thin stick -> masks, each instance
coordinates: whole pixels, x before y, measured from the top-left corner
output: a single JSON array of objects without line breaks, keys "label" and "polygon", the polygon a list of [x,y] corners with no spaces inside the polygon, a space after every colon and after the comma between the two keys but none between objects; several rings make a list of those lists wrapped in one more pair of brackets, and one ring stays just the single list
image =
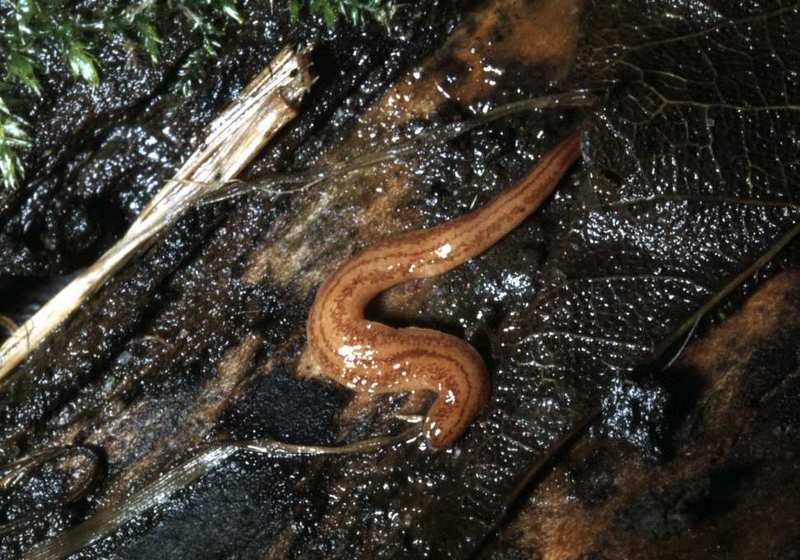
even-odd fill
[{"label": "thin stick", "polygon": [[[435,126],[407,140],[400,141],[368,152],[364,154],[296,172],[262,175],[257,182],[238,182],[217,195],[206,197],[202,200],[202,204],[210,204],[237,197],[252,192],[259,192],[276,197],[292,194],[306,190],[323,181],[372,167],[382,162],[396,160],[417,152],[424,147],[448,142],[470,131],[505,117],[524,112],[543,109],[588,107],[597,101],[597,96],[587,90],[578,90],[570,92],[520,100],[503,105],[473,118]],[[277,188],[282,185],[295,185],[294,188]]]},{"label": "thin stick", "polygon": [[195,204],[199,199],[225,187],[226,182],[234,178],[278,131],[296,116],[296,105],[313,82],[309,62],[304,53],[287,47],[275,57],[268,67],[256,76],[242,93],[209,127],[207,137],[176,174],[153,198],[133,223],[127,233],[91,266],[81,273],[12,334],[0,348],[0,381],[5,377],[53,332],[69,316],[117,271],[154,242],[157,235],[173,224],[183,211]]},{"label": "thin stick", "polygon": [[383,436],[339,446],[302,445],[285,443],[267,438],[236,443],[225,442],[212,445],[176,467],[168,471],[121,503],[102,508],[81,523],[61,533],[50,540],[36,546],[24,555],[23,560],[62,560],[94,542],[109,535],[137,516],[165,502],[175,493],[217,468],[236,452],[245,450],[276,459],[310,456],[359,454],[372,452],[398,445],[410,444],[422,435],[421,426],[415,426],[395,436]]}]

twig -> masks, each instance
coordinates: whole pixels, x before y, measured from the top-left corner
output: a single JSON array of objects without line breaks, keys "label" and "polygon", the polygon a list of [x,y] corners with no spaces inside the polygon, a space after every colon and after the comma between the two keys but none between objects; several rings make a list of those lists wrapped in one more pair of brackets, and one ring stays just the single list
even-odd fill
[{"label": "twig", "polygon": [[218,467],[234,454],[244,450],[275,459],[316,456],[342,455],[368,453],[398,445],[408,444],[420,437],[423,431],[417,425],[394,436],[382,436],[339,446],[321,446],[284,443],[267,438],[236,443],[225,442],[212,445],[162,475],[139,491],[117,504],[99,510],[86,520],[44,543],[36,546],[24,556],[24,560],[62,560],[101,538],[110,534],[137,516],[165,502],[176,492],[186,487]]},{"label": "twig", "polygon": [[286,48],[279,53],[267,68],[257,75],[243,92],[210,126],[206,139],[169,182],[157,193],[131,226],[127,233],[91,266],[81,273],[12,334],[0,348],[0,381],[4,378],[89,297],[100,289],[106,280],[134,257],[153,243],[157,235],[173,224],[178,217],[201,198],[215,193],[235,177],[276,133],[297,115],[295,107],[313,81],[310,71],[310,64],[304,52]]},{"label": "twig", "polygon": [[236,181],[221,193],[202,198],[201,204],[211,204],[254,192],[268,195],[275,198],[304,191],[324,181],[373,167],[382,162],[395,160],[416,153],[425,146],[438,145],[452,140],[470,131],[510,115],[537,110],[559,108],[582,108],[589,107],[597,101],[597,96],[588,90],[577,90],[571,92],[541,96],[509,103],[498,107],[471,119],[435,126],[409,139],[396,142],[356,156],[295,172],[263,175],[257,181],[251,182]]}]

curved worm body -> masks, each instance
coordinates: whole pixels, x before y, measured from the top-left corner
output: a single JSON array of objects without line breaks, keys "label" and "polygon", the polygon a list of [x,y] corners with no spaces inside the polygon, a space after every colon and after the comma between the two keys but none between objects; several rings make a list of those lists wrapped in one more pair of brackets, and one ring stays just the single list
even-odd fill
[{"label": "curved worm body", "polygon": [[423,390],[435,391],[437,396],[426,417],[425,433],[433,447],[448,447],[461,436],[483,407],[490,394],[489,376],[484,361],[473,347],[456,337],[435,330],[411,327],[399,329],[364,319],[364,307],[380,292],[405,281],[438,275],[450,270],[486,250],[516,227],[545,200],[578,157],[580,149],[579,134],[573,133],[547,152],[527,176],[480,208],[453,220],[431,228],[405,233],[377,243],[367,248],[339,267],[320,287],[306,323],[310,352],[324,374],[360,393],[377,394],[391,392]]}]

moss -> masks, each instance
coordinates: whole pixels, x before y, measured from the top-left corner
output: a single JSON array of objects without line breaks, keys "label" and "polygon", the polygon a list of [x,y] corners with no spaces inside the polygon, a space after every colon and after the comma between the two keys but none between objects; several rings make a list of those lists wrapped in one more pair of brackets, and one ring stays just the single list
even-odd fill
[{"label": "moss", "polygon": [[18,115],[43,93],[39,78],[42,57],[46,49],[55,47],[71,75],[93,86],[100,83],[102,71],[93,53],[95,45],[104,37],[121,38],[129,45],[132,58],[142,55],[153,64],[158,63],[160,40],[157,21],[173,21],[177,17],[185,17],[202,45],[187,58],[187,67],[181,69],[178,75],[188,80],[178,88],[186,94],[191,90],[193,67],[202,65],[208,57],[216,56],[226,20],[243,22],[234,0],[143,0],[120,7],[113,7],[90,11],[75,9],[74,4],[63,0],[0,0],[0,183],[7,187],[15,186],[23,174],[20,154],[31,145],[26,122]]},{"label": "moss", "polygon": [[[93,10],[75,8],[75,3],[67,0],[0,0],[0,186],[15,187],[23,175],[21,154],[32,145],[26,122],[19,116],[43,93],[39,77],[44,51],[54,47],[72,76],[93,86],[102,80],[102,69],[94,55],[95,47],[102,38],[122,39],[129,48],[131,59],[143,59],[152,64],[159,63],[161,39],[158,23],[183,18],[197,37],[199,46],[187,56],[182,67],[178,69],[178,80],[174,90],[185,95],[191,94],[208,60],[217,56],[226,22],[242,23],[243,19],[237,7],[238,0],[140,0],[133,2],[109,3],[109,7]],[[394,0],[288,0],[288,7],[292,20],[296,21],[304,14],[322,17],[328,27],[334,28],[341,17],[355,25],[362,25],[368,17],[386,25],[394,14],[396,7]]]},{"label": "moss", "polygon": [[363,24],[365,18],[369,17],[386,25],[393,16],[397,6],[393,0],[289,0],[289,8],[291,16],[294,21],[298,20],[304,9],[313,15],[321,16],[329,28],[334,28],[341,16],[355,25]]}]

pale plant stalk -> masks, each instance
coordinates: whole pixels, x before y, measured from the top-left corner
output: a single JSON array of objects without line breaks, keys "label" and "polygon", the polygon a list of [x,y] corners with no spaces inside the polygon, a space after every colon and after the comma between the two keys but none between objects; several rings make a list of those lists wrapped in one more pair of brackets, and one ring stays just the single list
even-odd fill
[{"label": "pale plant stalk", "polygon": [[177,173],[153,198],[133,223],[127,233],[93,264],[83,271],[11,335],[0,348],[0,381],[4,378],[52,333],[117,271],[147,247],[187,209],[208,195],[217,195],[251,160],[278,131],[296,116],[295,107],[313,82],[308,60],[304,53],[286,47],[272,61],[210,126],[206,137]]}]

